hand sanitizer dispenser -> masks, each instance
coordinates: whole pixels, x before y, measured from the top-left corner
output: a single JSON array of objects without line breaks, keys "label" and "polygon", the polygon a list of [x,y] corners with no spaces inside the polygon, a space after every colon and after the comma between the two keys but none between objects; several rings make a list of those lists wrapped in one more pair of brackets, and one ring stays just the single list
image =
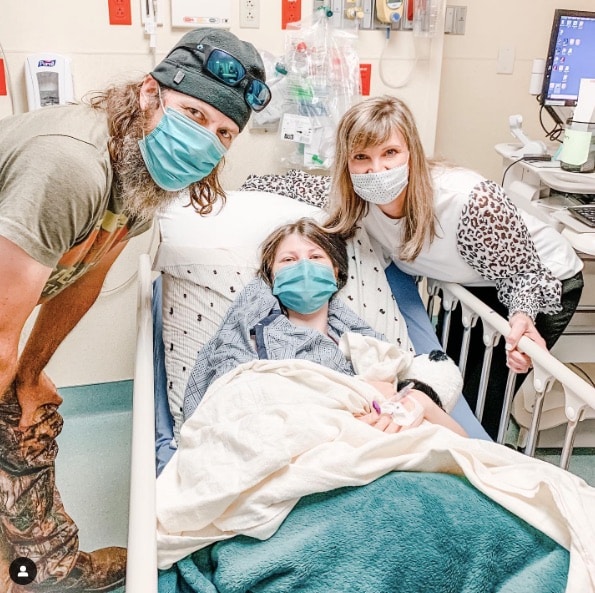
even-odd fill
[{"label": "hand sanitizer dispenser", "polygon": [[27,56],[25,64],[25,71],[28,106],[30,111],[45,106],[63,104],[74,101],[73,83],[70,59],[57,54],[47,52]]}]

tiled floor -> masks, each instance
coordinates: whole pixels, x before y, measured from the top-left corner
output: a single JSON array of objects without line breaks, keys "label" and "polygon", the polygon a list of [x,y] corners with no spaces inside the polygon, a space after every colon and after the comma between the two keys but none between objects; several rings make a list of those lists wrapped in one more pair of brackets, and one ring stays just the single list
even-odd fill
[{"label": "tiled floor", "polygon": [[[595,448],[589,446],[587,447],[575,446],[570,461],[568,470],[584,479],[589,484],[595,487]],[[535,457],[553,464],[559,467],[561,452],[561,448],[547,447],[537,447]],[[519,429],[518,424],[511,417],[505,439],[505,442],[514,447],[518,446],[519,438]]]},{"label": "tiled floor", "polygon": [[[595,487],[595,449],[591,448],[575,448],[569,464],[569,471],[579,476],[592,486]],[[561,449],[548,448],[544,448],[536,450],[536,457],[559,466]]]}]

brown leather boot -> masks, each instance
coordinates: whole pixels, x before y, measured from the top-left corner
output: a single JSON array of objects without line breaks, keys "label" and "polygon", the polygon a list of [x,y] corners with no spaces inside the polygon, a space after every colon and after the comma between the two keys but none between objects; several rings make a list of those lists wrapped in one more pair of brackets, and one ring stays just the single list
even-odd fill
[{"label": "brown leather boot", "polygon": [[34,587],[30,588],[31,593],[105,593],[123,586],[125,581],[127,552],[125,548],[117,547],[107,547],[88,553],[79,551],[76,563],[67,576],[57,581],[53,580],[51,584],[47,580]]}]

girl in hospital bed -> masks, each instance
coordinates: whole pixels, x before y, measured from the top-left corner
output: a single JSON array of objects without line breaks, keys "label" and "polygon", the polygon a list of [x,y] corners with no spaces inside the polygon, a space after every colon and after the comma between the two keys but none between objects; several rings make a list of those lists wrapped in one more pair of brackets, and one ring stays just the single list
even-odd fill
[{"label": "girl in hospital bed", "polygon": [[[199,353],[188,383],[184,400],[185,418],[192,415],[211,383],[240,364],[255,360],[306,359],[352,376],[357,373],[342,344],[342,337],[351,332],[385,343],[385,338],[365,323],[335,295],[347,281],[348,259],[345,241],[338,235],[330,235],[311,219],[304,218],[276,229],[263,243],[261,263],[257,278],[249,283],[230,309],[216,334]],[[369,381],[378,391],[378,401],[374,400],[366,412],[357,415],[358,419],[384,432],[393,433],[420,425],[424,420],[443,425],[464,436],[464,430],[445,412],[438,393],[420,377],[433,377],[428,367],[436,368],[434,385],[440,385],[445,399],[451,399],[460,393],[461,381],[459,371],[450,359],[438,351],[418,357],[400,350],[394,364],[395,378]],[[443,375],[453,379],[447,383]]]},{"label": "girl in hospital bed", "polygon": [[[523,334],[550,349],[566,327],[576,308],[582,291],[582,263],[568,242],[556,231],[539,220],[516,209],[499,186],[476,173],[459,167],[449,167],[426,159],[412,113],[402,101],[390,96],[370,98],[354,106],[345,113],[338,126],[335,159],[330,198],[330,219],[324,226],[349,238],[362,223],[386,267],[393,262],[404,272],[462,284],[498,313],[509,318],[511,330],[505,342],[497,345],[492,363],[483,423],[492,438],[496,436],[508,372],[505,363],[518,374],[517,388],[530,367],[531,360],[515,348]],[[483,338],[479,323],[473,331],[463,393],[474,408],[483,364]],[[453,322],[447,352],[456,360],[461,341],[453,338],[459,324]]]},{"label": "girl in hospital bed", "polygon": [[[337,234],[331,237],[311,220],[303,219],[278,229],[265,240],[259,274],[240,292],[213,337],[199,352],[185,395],[185,415],[176,450],[156,481],[157,553],[161,593],[246,591],[318,593],[329,591],[486,591],[563,592],[568,570],[568,553],[545,539],[536,527],[575,553],[567,591],[595,591],[586,584],[595,575],[589,555],[595,544],[595,523],[585,509],[593,507],[595,492],[570,473],[492,442],[463,437],[459,426],[425,393],[411,389],[430,382],[447,410],[454,404],[448,387],[459,393],[462,379],[455,365],[442,352],[420,357],[386,342],[336,295],[348,278],[346,246]],[[506,508],[530,523],[526,526]]]}]

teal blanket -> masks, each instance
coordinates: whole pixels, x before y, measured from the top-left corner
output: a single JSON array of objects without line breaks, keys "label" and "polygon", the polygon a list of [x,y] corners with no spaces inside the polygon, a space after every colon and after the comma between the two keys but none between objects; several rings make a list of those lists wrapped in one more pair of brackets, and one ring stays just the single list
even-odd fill
[{"label": "teal blanket", "polygon": [[478,491],[464,478],[448,474],[392,472],[365,486],[345,488],[303,497],[289,515],[274,536],[264,541],[242,536],[214,544],[187,557],[159,575],[159,593],[496,593],[561,593],[565,590],[569,561],[569,553],[549,538]]}]

